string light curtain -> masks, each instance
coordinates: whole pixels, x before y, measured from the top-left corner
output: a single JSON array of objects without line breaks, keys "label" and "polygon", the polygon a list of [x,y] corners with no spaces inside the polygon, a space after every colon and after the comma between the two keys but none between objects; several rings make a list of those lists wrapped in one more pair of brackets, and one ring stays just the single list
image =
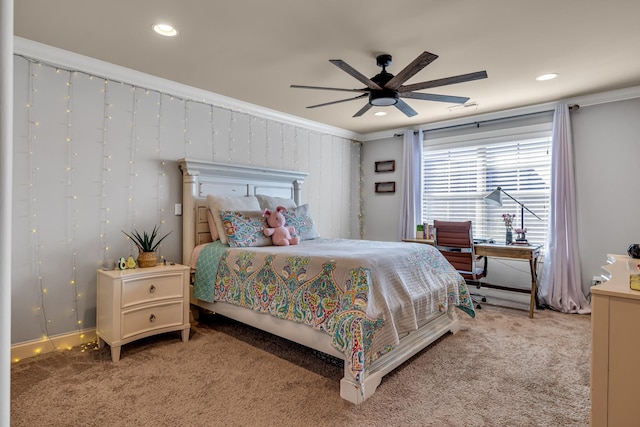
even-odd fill
[{"label": "string light curtain", "polygon": [[[12,220],[14,265],[21,266],[12,270],[12,338],[14,343],[43,340],[37,351],[60,347],[64,336],[83,338],[84,331],[95,326],[95,273],[105,260],[130,255],[131,247],[120,231],[160,224],[167,231],[175,231],[163,244],[162,255],[172,260],[179,259],[181,218],[174,215],[174,204],[181,201],[180,172],[174,161],[183,157],[305,171],[311,173],[303,186],[303,199],[310,204],[322,235],[328,237],[350,237],[352,227],[356,236],[359,231],[351,222],[354,203],[361,199],[354,176],[359,176],[359,146],[347,139],[198,100],[184,99],[170,94],[72,70],[67,70],[14,54],[16,88],[15,107],[14,164],[14,214]],[[341,221],[322,221],[323,208]],[[354,183],[346,191],[343,182]]]}]

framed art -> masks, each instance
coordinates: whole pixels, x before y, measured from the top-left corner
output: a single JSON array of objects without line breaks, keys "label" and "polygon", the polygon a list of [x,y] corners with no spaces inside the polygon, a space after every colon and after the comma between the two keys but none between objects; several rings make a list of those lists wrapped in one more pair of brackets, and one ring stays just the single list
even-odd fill
[{"label": "framed art", "polygon": [[395,160],[388,160],[386,161],[381,161],[375,162],[375,172],[391,172],[395,171]]},{"label": "framed art", "polygon": [[378,193],[395,193],[395,182],[376,182],[375,185],[375,192]]}]

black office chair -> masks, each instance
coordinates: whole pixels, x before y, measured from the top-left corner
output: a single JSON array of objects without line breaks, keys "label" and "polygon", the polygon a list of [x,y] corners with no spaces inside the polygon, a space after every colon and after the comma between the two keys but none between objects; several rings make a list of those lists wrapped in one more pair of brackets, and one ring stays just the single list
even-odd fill
[{"label": "black office chair", "polygon": [[[475,285],[479,290],[481,287],[480,279],[486,276],[487,272],[487,258],[483,256],[476,256],[474,249],[472,226],[472,221],[456,222],[434,220],[434,245],[463,277],[468,284]],[[472,299],[476,304],[476,308],[481,309],[480,301],[486,303],[486,297],[479,295],[475,295],[471,294]],[[477,267],[477,262],[483,260],[482,267]]]}]

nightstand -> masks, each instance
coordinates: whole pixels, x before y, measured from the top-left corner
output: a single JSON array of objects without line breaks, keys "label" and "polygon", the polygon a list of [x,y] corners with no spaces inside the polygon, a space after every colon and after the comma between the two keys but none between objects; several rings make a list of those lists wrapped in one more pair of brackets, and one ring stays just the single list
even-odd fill
[{"label": "nightstand", "polygon": [[155,267],[121,270],[97,270],[97,309],[96,332],[100,349],[106,342],[111,348],[111,355],[114,362],[119,360],[121,346],[144,337],[172,331],[181,331],[183,343],[188,341],[190,332],[189,313],[189,281],[190,267],[181,265],[159,265]]}]

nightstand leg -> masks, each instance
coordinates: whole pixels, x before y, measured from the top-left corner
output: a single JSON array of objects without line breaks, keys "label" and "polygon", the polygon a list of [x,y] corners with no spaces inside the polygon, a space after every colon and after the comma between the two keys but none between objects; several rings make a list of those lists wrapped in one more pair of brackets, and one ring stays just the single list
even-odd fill
[{"label": "nightstand leg", "polygon": [[111,346],[111,351],[112,361],[114,362],[118,362],[120,358],[121,346]]},{"label": "nightstand leg", "polygon": [[97,337],[97,344],[99,349],[103,348],[105,344],[105,341],[99,337]]},{"label": "nightstand leg", "polygon": [[182,333],[182,340],[183,342],[187,342],[189,338],[190,332],[190,328],[186,328],[188,329],[183,329],[181,333]]}]

